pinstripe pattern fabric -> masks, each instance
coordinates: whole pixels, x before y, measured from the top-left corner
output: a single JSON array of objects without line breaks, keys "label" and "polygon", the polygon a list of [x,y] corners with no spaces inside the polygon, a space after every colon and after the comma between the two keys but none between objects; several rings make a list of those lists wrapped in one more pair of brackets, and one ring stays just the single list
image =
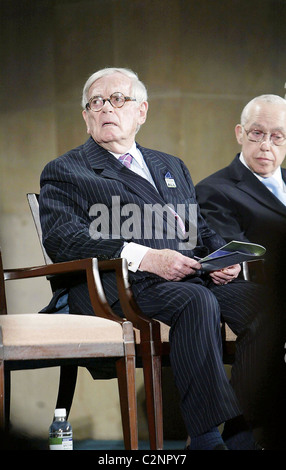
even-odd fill
[{"label": "pinstripe pattern fabric", "polygon": [[[257,388],[253,373],[257,368],[258,357],[262,357],[255,338],[258,327],[255,320],[255,313],[262,312],[263,308],[263,296],[258,287],[240,280],[236,280],[230,284],[223,286],[216,286],[211,282],[208,286],[204,283],[196,284],[187,281],[178,283],[165,283],[164,287],[158,284],[152,286],[137,297],[137,301],[144,312],[153,316],[156,310],[155,318],[171,325],[170,341],[171,345],[171,362],[177,387],[180,391],[182,400],[181,404],[186,426],[190,435],[196,435],[206,431],[210,428],[210,424],[216,425],[241,413],[242,409],[251,421],[253,412],[249,407],[249,401],[253,403]],[[236,360],[233,366],[233,381],[231,386],[225,372],[222,360],[220,321],[222,317],[238,336],[236,352]],[[237,395],[241,401],[238,405]],[[261,346],[265,346],[262,341]]]},{"label": "pinstripe pattern fabric", "polygon": [[[194,277],[181,282],[167,282],[158,276],[142,272],[130,273],[132,289],[143,312],[171,325],[171,361],[176,383],[181,395],[182,411],[188,432],[192,436],[206,431],[213,426],[239,414],[241,410],[234,391],[226,377],[222,361],[220,326],[221,315],[243,340],[238,348],[237,370],[235,388],[243,390],[239,383],[243,374],[243,358],[250,355],[250,350],[253,346],[251,329],[245,330],[250,318],[259,309],[253,287],[242,281],[234,282],[226,286],[217,287],[210,285],[203,279]],[[113,226],[111,214],[108,226],[101,239],[91,238],[89,231],[93,219],[89,209],[98,202],[112,208],[112,198],[120,196],[120,209],[126,204],[134,203],[143,210],[144,204],[190,204],[196,202],[194,188],[189,172],[181,160],[164,153],[139,147],[156,184],[157,190],[147,181],[126,168],[104,149],[100,147],[90,138],[85,144],[49,163],[44,170],[41,177],[40,211],[44,245],[51,258],[56,262],[92,256],[105,259],[118,256],[124,243],[118,228]],[[225,241],[210,229],[198,213],[198,235],[196,248],[182,252],[191,257],[219,248]],[[84,279],[74,279],[69,289],[69,302],[72,313],[92,314]],[[158,249],[165,248],[179,250],[180,237],[167,238],[168,224],[174,224],[176,220],[165,217],[163,237],[143,239],[139,233],[130,240]],[[109,301],[118,310],[116,285],[113,276],[107,273],[102,280]],[[168,171],[177,184],[171,188],[166,185],[165,176]],[[245,397],[237,390],[238,397]],[[186,219],[186,229],[190,221]]]}]

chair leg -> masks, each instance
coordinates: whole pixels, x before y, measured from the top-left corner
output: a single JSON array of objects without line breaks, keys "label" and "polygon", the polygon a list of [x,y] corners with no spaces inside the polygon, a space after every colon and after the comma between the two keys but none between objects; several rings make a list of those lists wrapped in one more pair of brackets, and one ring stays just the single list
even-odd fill
[{"label": "chair leg", "polygon": [[124,439],[125,449],[130,450],[138,450],[138,432],[137,409],[135,378],[135,356],[127,357],[119,359],[116,363],[118,383],[120,400],[120,404]]},{"label": "chair leg", "polygon": [[0,429],[3,431],[9,431],[10,423],[10,399],[11,379],[11,375],[10,371],[5,371],[4,365],[4,361],[0,361],[0,418]]},{"label": "chair leg", "polygon": [[74,365],[70,366],[61,366],[60,371],[60,378],[58,394],[56,408],[65,408],[67,413],[67,418],[71,408],[75,390],[77,377],[78,367]]},{"label": "chair leg", "polygon": [[0,429],[3,431],[5,428],[5,386],[4,367],[4,361],[1,360],[0,363],[0,400],[1,398],[0,407]]},{"label": "chair leg", "polygon": [[11,374],[10,370],[6,370],[8,371],[4,371],[5,383],[5,389],[4,387],[5,393],[5,399],[4,403],[5,409],[4,408],[5,415],[4,417],[5,421],[5,427],[6,431],[9,431],[10,427],[10,415],[11,395]]},{"label": "chair leg", "polygon": [[151,355],[142,355],[142,359],[144,378],[146,401],[147,415],[149,431],[150,449],[153,450],[163,450],[163,409],[162,396],[161,373],[161,357],[150,354]]}]

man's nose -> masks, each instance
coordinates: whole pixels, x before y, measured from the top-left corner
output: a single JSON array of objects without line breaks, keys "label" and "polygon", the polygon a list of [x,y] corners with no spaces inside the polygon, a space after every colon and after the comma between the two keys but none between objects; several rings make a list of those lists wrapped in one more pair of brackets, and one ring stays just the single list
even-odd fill
[{"label": "man's nose", "polygon": [[113,110],[113,106],[111,104],[109,99],[106,99],[103,105],[102,110],[103,111],[107,112],[111,110]]},{"label": "man's nose", "polygon": [[260,145],[261,149],[263,145],[263,149],[265,150],[270,150],[271,146],[271,135],[267,134],[266,134],[261,142]]}]

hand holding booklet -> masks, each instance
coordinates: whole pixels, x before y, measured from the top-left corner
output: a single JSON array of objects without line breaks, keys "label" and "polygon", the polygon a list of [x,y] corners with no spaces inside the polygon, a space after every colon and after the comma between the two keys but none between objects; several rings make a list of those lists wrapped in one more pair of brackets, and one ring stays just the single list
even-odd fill
[{"label": "hand holding booklet", "polygon": [[203,258],[199,259],[203,271],[214,271],[222,269],[226,267],[241,263],[245,261],[250,261],[254,260],[259,259],[265,254],[266,250],[263,246],[256,244],[237,241],[233,240],[207,256]]}]

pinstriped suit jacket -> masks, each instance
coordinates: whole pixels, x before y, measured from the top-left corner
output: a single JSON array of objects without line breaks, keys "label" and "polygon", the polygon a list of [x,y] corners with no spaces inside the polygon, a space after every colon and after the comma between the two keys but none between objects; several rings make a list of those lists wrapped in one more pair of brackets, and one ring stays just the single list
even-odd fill
[{"label": "pinstriped suit jacket", "polygon": [[[176,211],[177,204],[196,204],[195,191],[188,169],[180,159],[161,152],[139,146],[151,173],[158,191],[146,180],[125,167],[112,155],[89,138],[86,143],[70,151],[47,164],[41,175],[40,212],[44,246],[53,261],[57,262],[88,257],[97,257],[101,259],[118,257],[125,241],[118,233],[114,236],[115,230],[112,217],[112,201],[119,201],[121,206],[114,209],[117,214],[128,204],[135,204],[140,210],[140,214],[144,215],[144,206],[157,204],[164,208],[166,203],[173,204]],[[208,227],[198,211],[197,228],[197,246],[190,250],[180,250],[179,245],[182,240],[177,232],[171,239],[168,235],[168,226],[176,221],[165,214],[161,238],[143,238],[144,230],[144,221],[142,216],[138,226],[141,230],[128,240],[158,249],[167,248],[179,251],[188,256],[201,255],[224,244],[224,240]],[[109,222],[106,226],[109,232],[101,239],[92,238],[89,231],[96,214],[91,215],[91,209],[96,204],[102,204],[109,209]],[[150,273],[138,272],[129,274],[135,295],[151,282],[160,282],[161,278]],[[111,303],[117,299],[116,289],[111,275],[106,275],[103,281],[107,297]],[[168,187],[164,176],[169,172],[175,181],[177,187]],[[188,211],[186,211],[186,229],[189,225]],[[120,222],[124,222],[123,215]]]}]

